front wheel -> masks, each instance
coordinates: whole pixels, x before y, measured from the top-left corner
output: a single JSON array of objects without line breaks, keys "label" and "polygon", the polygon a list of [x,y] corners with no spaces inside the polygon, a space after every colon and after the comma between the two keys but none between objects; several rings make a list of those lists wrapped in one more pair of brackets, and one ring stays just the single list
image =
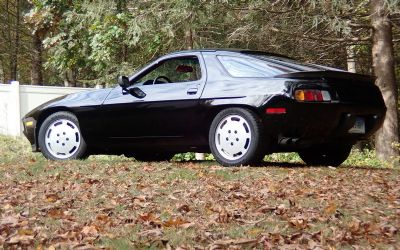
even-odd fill
[{"label": "front wheel", "polygon": [[342,145],[338,144],[331,145],[322,145],[314,146],[310,148],[299,151],[298,153],[300,157],[307,165],[328,166],[332,166],[336,167],[343,163],[348,157],[351,151],[352,145],[346,144]]},{"label": "front wheel", "polygon": [[46,118],[40,127],[38,141],[42,153],[47,159],[54,160],[60,160],[81,159],[86,157],[87,146],[81,133],[78,120],[75,115],[69,112],[57,112]]},{"label": "front wheel", "polygon": [[230,108],[222,111],[215,117],[210,127],[209,136],[209,143],[211,151],[217,161],[224,166],[234,166],[258,164],[263,158],[265,154],[265,141],[262,123],[261,119],[252,111],[241,108]]}]

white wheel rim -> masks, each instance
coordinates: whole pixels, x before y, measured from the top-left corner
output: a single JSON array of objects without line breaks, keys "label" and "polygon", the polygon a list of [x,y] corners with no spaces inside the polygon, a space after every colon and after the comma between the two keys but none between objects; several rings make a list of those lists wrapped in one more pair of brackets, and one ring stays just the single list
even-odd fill
[{"label": "white wheel rim", "polygon": [[242,158],[246,154],[250,147],[251,141],[251,129],[247,121],[242,117],[238,115],[229,115],[220,121],[216,129],[215,138],[215,144],[218,151],[225,159],[230,160],[236,160]]},{"label": "white wheel rim", "polygon": [[74,155],[79,148],[81,141],[81,137],[79,129],[77,125],[73,122],[69,120],[64,119],[60,119],[53,122],[47,129],[45,135],[45,143],[46,147],[50,154],[57,158],[62,159],[66,159]]}]

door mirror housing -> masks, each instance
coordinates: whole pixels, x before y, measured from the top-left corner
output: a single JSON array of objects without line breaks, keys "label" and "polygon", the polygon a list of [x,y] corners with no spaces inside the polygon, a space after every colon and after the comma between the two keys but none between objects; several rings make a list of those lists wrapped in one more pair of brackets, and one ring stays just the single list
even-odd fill
[{"label": "door mirror housing", "polygon": [[134,88],[130,88],[128,91],[130,95],[131,93],[131,95],[140,99],[144,98],[146,95],[141,89],[137,87],[132,87]]},{"label": "door mirror housing", "polygon": [[130,86],[130,82],[128,77],[124,76],[120,76],[118,79],[118,83],[120,87],[124,90],[128,90],[126,89]]}]

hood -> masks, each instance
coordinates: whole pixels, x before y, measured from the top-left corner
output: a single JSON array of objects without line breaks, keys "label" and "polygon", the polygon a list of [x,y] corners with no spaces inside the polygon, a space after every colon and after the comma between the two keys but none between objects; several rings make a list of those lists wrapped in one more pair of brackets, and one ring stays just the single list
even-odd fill
[{"label": "hood", "polygon": [[56,107],[63,107],[70,108],[90,106],[97,106],[102,104],[110,92],[111,88],[105,89],[98,89],[79,92],[70,94],[55,98],[40,105],[26,114],[24,118],[28,117],[32,117],[37,118],[40,112],[44,111],[44,110]]}]

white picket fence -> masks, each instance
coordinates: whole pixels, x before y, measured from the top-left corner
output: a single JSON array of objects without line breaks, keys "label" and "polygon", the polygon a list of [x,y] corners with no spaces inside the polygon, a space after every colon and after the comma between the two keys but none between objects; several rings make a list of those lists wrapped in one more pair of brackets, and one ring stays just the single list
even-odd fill
[{"label": "white picket fence", "polygon": [[20,85],[18,81],[14,81],[9,84],[0,84],[0,134],[15,136],[21,136],[23,127],[22,126],[21,118],[31,110],[45,102],[50,100],[67,94],[88,90],[88,88],[62,87],[44,86]]}]

